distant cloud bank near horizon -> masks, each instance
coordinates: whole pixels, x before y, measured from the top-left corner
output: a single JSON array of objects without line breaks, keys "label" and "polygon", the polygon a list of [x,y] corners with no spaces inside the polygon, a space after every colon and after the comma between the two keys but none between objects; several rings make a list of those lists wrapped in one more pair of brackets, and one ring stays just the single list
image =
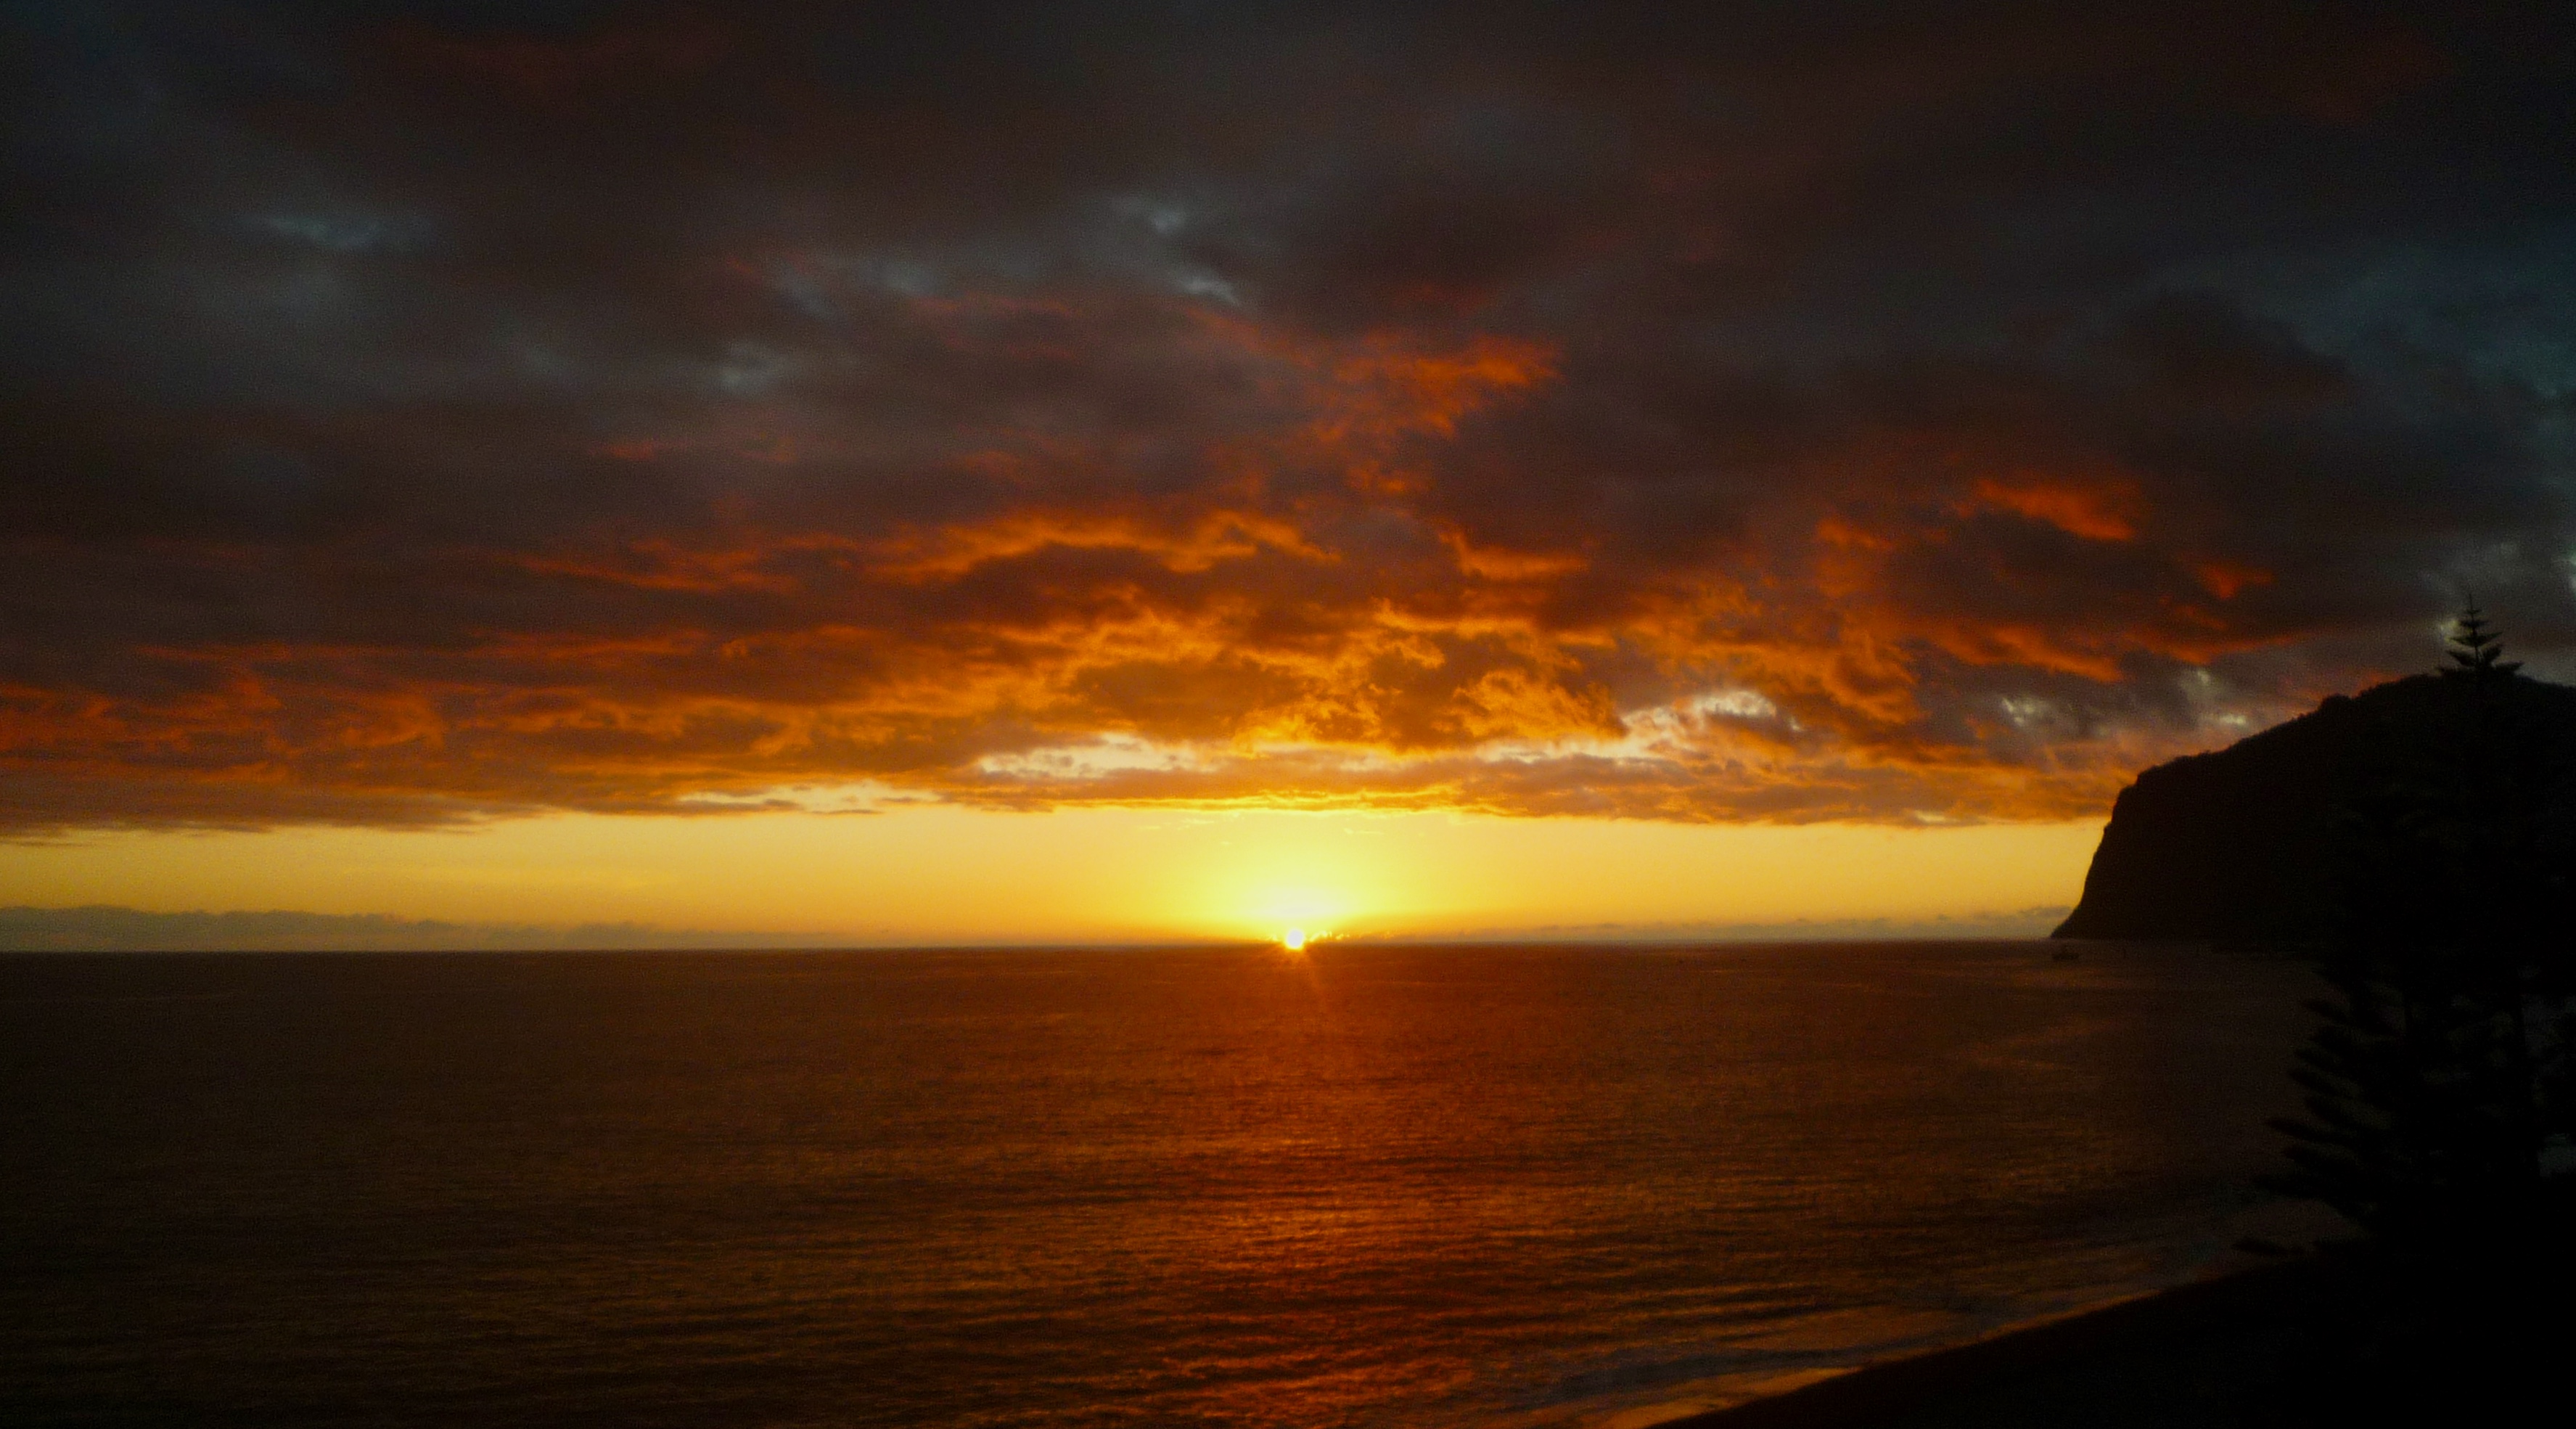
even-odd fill
[{"label": "distant cloud bank near horizon", "polygon": [[2098,816],[2133,772],[2437,658],[2436,622],[2473,590],[2542,673],[2575,661],[2576,8],[2302,3],[1850,6],[1238,5],[166,4],[105,0],[0,15],[0,430],[0,832],[460,823],[518,813],[1260,804],[1734,822],[2051,820]]},{"label": "distant cloud bank near horizon", "polygon": [[2070,906],[2058,905],[2007,911],[1913,918],[1835,918],[1770,921],[1558,924],[1476,930],[1452,934],[1378,940],[1364,936],[1351,941],[1488,941],[1643,943],[1742,943],[1908,941],[2039,938],[2047,935],[2072,911]]},{"label": "distant cloud bank near horizon", "polygon": [[219,912],[153,912],[106,905],[65,908],[0,907],[0,951],[338,951],[545,950],[773,946],[797,946],[797,941],[669,931],[639,924],[545,925],[453,922],[374,915],[345,915],[279,910]]},{"label": "distant cloud bank near horizon", "polygon": [[[813,934],[771,935],[678,930],[633,923],[560,925],[483,923],[274,910],[222,912],[151,912],[106,904],[64,908],[0,907],[0,952],[266,952],[822,950],[890,945]],[[2043,937],[2069,910],[2059,907],[1922,920],[1870,919],[1755,923],[1558,925],[1360,937],[1341,940],[1361,947],[1415,943],[1580,942],[1640,944],[2008,938]]]}]

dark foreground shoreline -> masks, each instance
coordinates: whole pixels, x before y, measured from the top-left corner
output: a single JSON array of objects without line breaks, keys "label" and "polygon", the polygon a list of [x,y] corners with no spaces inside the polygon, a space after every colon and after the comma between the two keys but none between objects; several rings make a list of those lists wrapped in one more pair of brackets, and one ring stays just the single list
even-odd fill
[{"label": "dark foreground shoreline", "polygon": [[1940,1426],[2012,1429],[2063,1426],[2229,1426],[2279,1423],[2270,1389],[2293,1327],[2320,1292],[2320,1268],[2304,1259],[2253,1269],[2145,1296],[1961,1346],[1864,1367],[1772,1397],[1665,1422],[1656,1429],[1930,1429]]}]

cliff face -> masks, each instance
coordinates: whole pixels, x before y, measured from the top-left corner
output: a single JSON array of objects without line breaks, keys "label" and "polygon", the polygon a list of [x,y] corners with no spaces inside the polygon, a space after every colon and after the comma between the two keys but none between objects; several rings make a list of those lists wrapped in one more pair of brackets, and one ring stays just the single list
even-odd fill
[{"label": "cliff face", "polygon": [[[2213,753],[2190,756],[2148,769],[2118,797],[2078,904],[2053,937],[2206,939],[2235,942],[2297,942],[2322,934],[2335,898],[2331,861],[2341,808],[2394,764],[2457,736],[2469,691],[2463,682],[2425,675],[2377,686],[2354,697],[2332,696],[2315,711]],[[2514,717],[2543,727],[2562,758],[2576,754],[2576,689],[2515,677],[2500,695]]]}]

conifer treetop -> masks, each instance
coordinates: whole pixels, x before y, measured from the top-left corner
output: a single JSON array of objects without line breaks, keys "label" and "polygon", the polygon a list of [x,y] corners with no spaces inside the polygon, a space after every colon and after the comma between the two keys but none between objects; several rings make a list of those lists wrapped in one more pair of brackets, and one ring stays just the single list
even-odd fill
[{"label": "conifer treetop", "polygon": [[2490,628],[2477,603],[2471,598],[2456,621],[2450,640],[2452,647],[2447,653],[2456,666],[2442,671],[2447,676],[2484,680],[2509,678],[2521,668],[2521,661],[2504,661],[2501,632]]}]

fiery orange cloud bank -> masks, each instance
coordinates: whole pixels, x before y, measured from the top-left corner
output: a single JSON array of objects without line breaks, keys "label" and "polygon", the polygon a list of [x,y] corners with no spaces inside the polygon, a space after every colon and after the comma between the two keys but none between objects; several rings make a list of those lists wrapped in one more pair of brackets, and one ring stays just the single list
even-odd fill
[{"label": "fiery orange cloud bank", "polygon": [[227,26],[69,19],[31,31],[8,228],[0,824],[21,835],[82,828],[434,823],[540,811],[697,813],[904,804],[1265,806],[1768,822],[2050,820],[2097,816],[2133,771],[2428,657],[2423,634],[2464,585],[2507,609],[2544,668],[2569,635],[2566,405],[2576,322],[2556,273],[2574,226],[2548,47],[2450,18],[2111,7],[2047,20],[1976,5],[1916,22],[1368,12],[1297,6],[1143,32],[1122,11],[900,19],[804,6],[765,21],[611,4],[494,18],[248,9]]}]

